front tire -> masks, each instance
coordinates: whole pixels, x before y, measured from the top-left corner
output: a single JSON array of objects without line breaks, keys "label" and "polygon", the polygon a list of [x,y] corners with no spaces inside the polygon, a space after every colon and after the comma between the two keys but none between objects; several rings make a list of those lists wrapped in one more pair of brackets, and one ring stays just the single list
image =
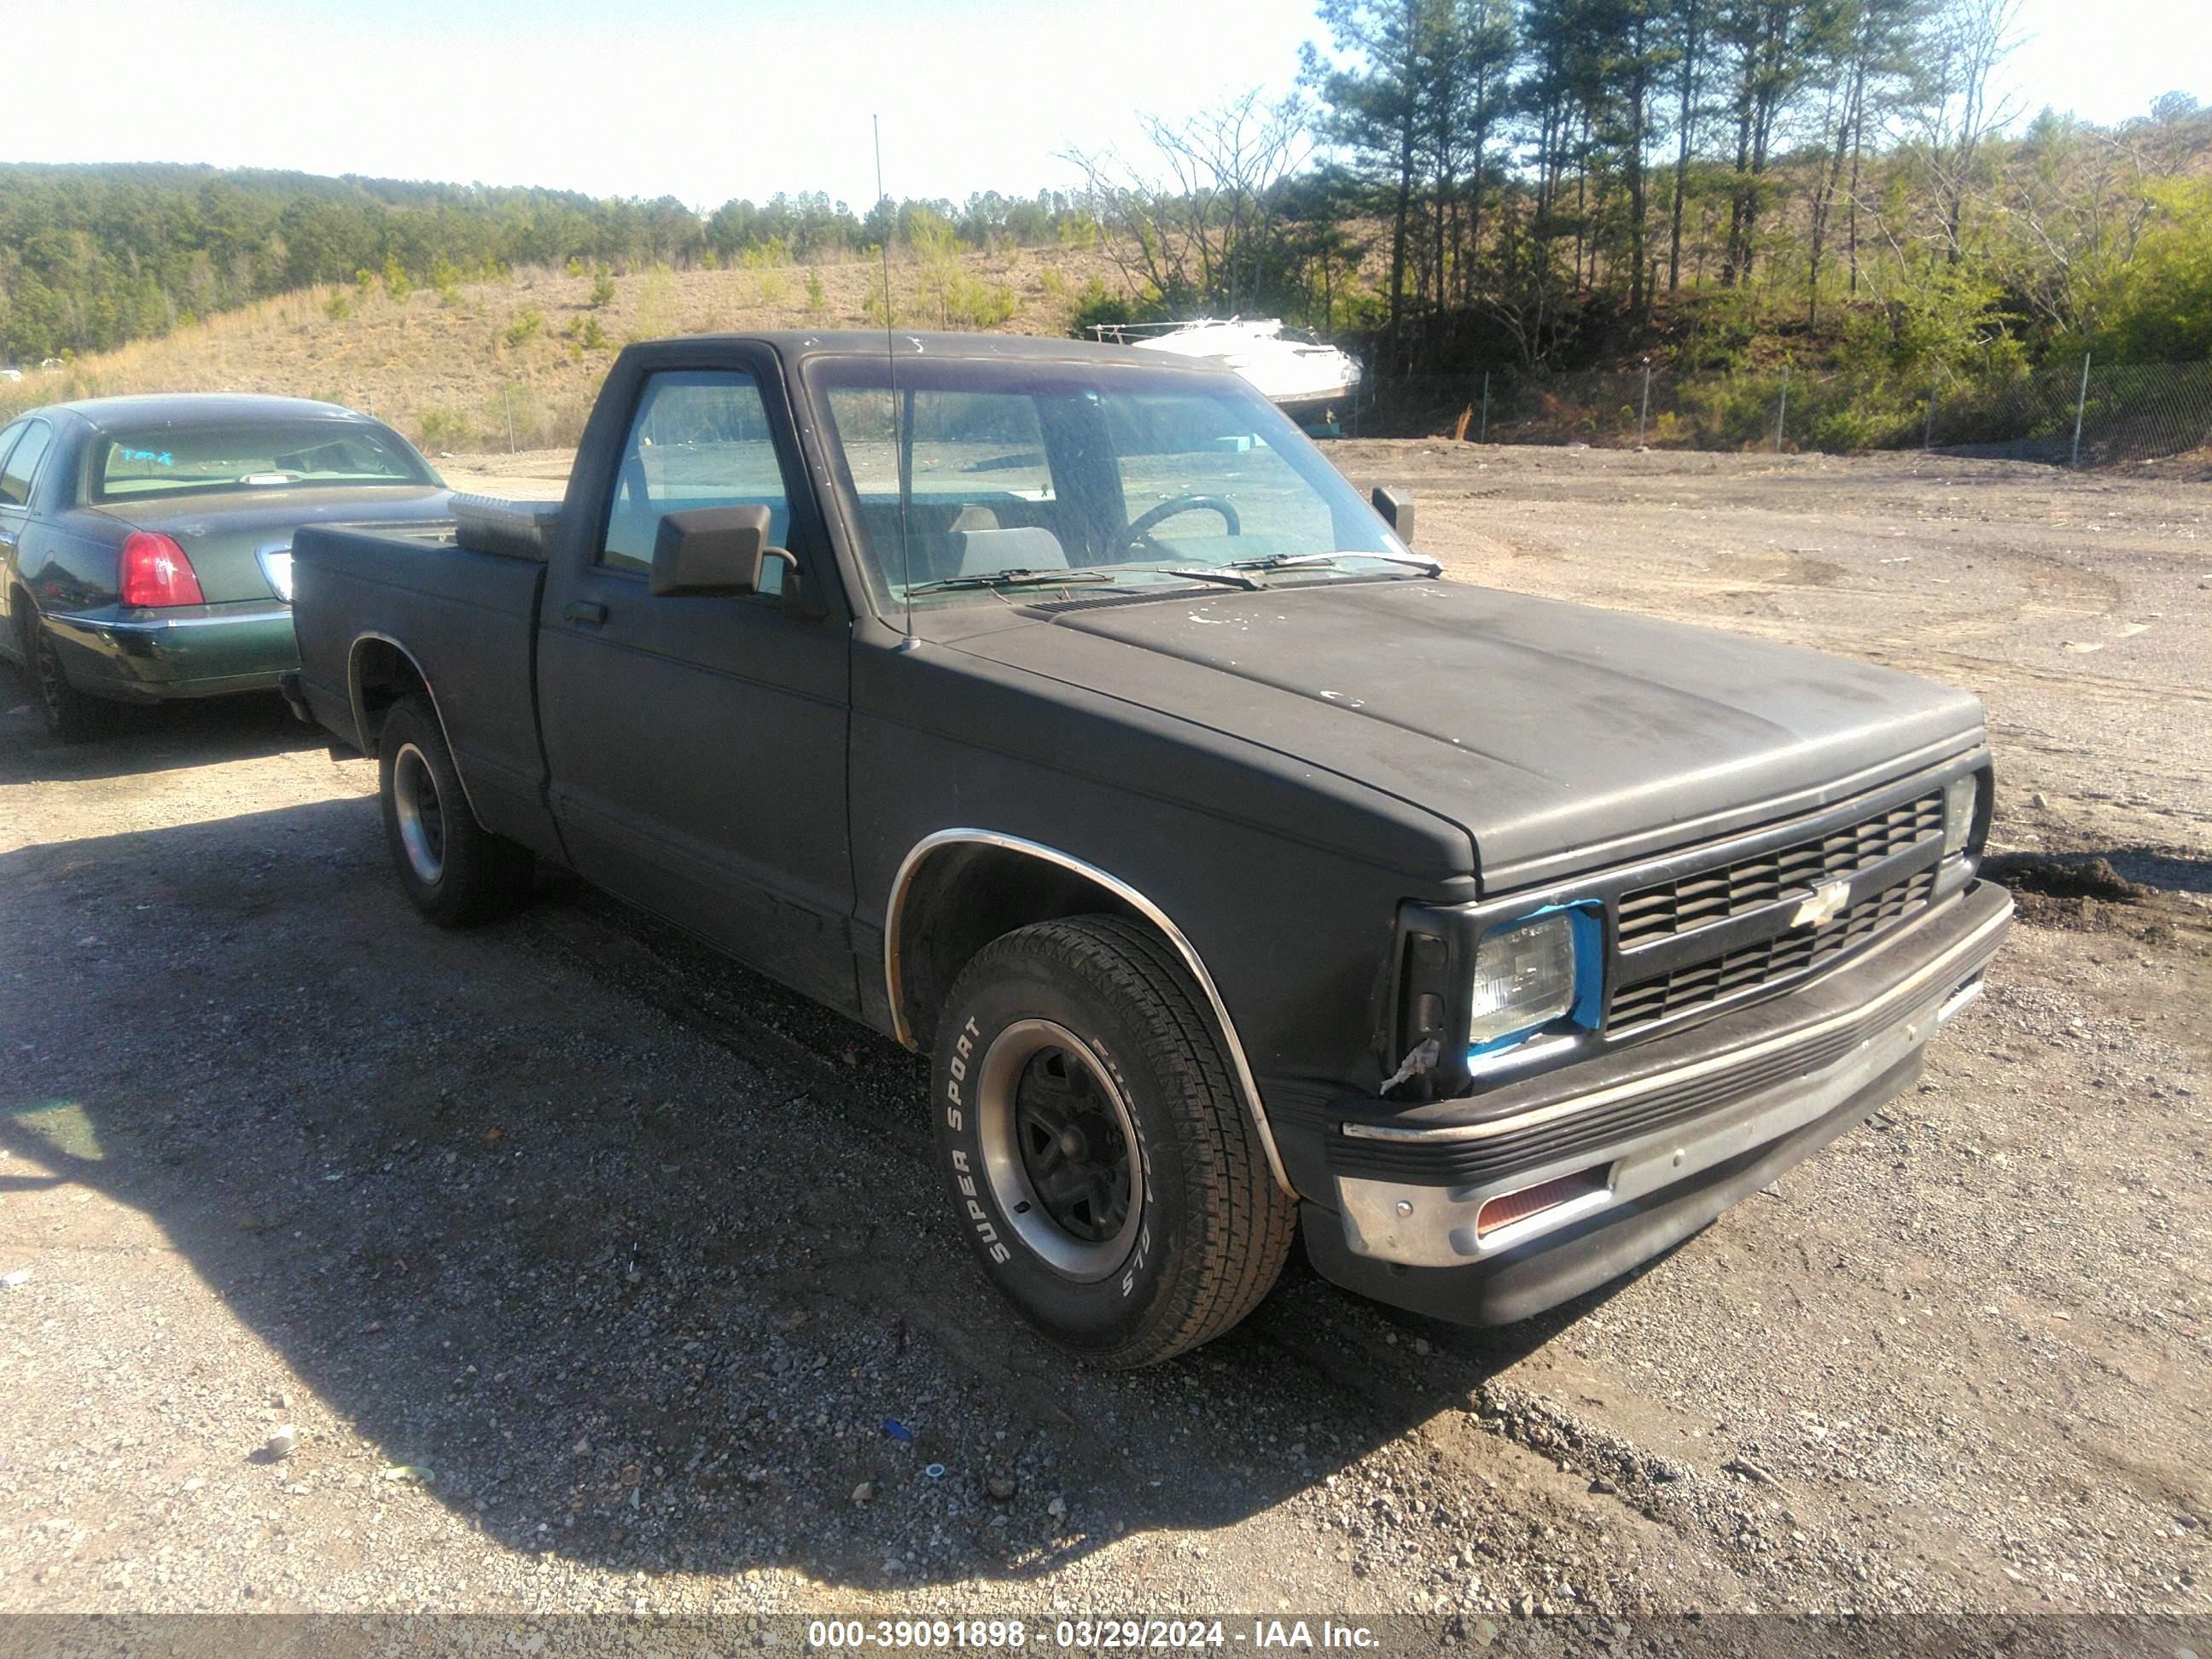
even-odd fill
[{"label": "front tire", "polygon": [[479,825],[463,789],[434,708],[421,696],[408,696],[390,708],[380,733],[380,800],[387,843],[407,896],[424,917],[443,927],[463,927],[494,919],[519,908],[530,894],[535,860],[530,850]]},{"label": "front tire", "polygon": [[954,1203],[986,1273],[1025,1316],[1058,1341],[1106,1367],[1133,1367],[1161,1362],[1224,1334],[1255,1308],[1277,1279],[1294,1237],[1295,1204],[1275,1183],[1255,1127],[1238,1102],[1217,1040],[1183,963],[1154,932],[1120,917],[1080,916],[1025,927],[987,945],[962,973],[944,1008],[933,1066],[933,1118]]}]

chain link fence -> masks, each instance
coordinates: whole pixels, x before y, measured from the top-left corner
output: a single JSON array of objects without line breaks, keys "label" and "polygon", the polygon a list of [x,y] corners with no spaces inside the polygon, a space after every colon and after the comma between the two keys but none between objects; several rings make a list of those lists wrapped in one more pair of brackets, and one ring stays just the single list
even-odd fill
[{"label": "chain link fence", "polygon": [[1404,377],[1372,385],[1342,423],[1344,431],[1373,436],[1455,436],[1486,442],[1825,453],[1923,448],[1949,453],[2088,466],[2152,459],[2212,447],[2212,362],[2100,365],[2087,363],[1978,381],[1946,377],[1919,389],[1844,375],[1781,372],[1689,377],[1662,369],[1534,374],[1501,371]]}]

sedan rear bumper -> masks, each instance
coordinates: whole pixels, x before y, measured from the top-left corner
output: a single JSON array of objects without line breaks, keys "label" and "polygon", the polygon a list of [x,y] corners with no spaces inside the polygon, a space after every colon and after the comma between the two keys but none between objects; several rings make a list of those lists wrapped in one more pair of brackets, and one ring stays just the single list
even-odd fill
[{"label": "sedan rear bumper", "polygon": [[131,702],[152,702],[274,689],[283,672],[297,666],[297,649],[289,606],[270,601],[181,608],[173,612],[48,613],[43,617],[73,684],[88,695]]},{"label": "sedan rear bumper", "polygon": [[1979,993],[1981,974],[2010,922],[2010,896],[1990,884],[1976,884],[1878,950],[1783,998],[1556,1075],[1567,1088],[1543,1103],[1499,1114],[1477,1097],[1416,1122],[1379,1123],[1364,1115],[1382,1103],[1346,1102],[1330,1150],[1336,1211],[1309,1202],[1303,1212],[1309,1252],[1325,1277],[1376,1298],[1466,1323],[1508,1323],[1590,1289],[1678,1242],[1860,1121],[1917,1078],[1929,1036]]}]

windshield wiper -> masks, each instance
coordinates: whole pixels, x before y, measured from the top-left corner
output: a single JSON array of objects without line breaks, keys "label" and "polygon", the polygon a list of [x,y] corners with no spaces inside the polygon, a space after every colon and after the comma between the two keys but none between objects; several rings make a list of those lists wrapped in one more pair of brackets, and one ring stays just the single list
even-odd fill
[{"label": "windshield wiper", "polygon": [[1441,575],[1443,568],[1440,562],[1425,556],[1359,550],[1334,553],[1278,554],[1255,559],[1232,562],[1225,568],[1234,570],[1270,570],[1334,564],[1342,558],[1352,557],[1376,560],[1416,568],[1429,575]]},{"label": "windshield wiper", "polygon": [[1013,568],[1001,571],[939,578],[911,586],[905,591],[910,595],[965,589],[989,589],[1030,586],[1055,586],[1066,585],[1112,583],[1117,579],[1108,572],[1087,570]]},{"label": "windshield wiper", "polygon": [[1193,580],[1218,583],[1248,590],[1260,590],[1265,586],[1246,573],[1246,567],[1232,566],[1223,568],[1157,568],[1161,574]]}]

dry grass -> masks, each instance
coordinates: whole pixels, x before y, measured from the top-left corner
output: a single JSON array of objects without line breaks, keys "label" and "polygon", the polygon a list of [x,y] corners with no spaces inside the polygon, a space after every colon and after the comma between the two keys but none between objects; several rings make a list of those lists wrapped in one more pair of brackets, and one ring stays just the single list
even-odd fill
[{"label": "dry grass", "polygon": [[[880,326],[868,298],[882,280],[873,260],[828,264],[634,272],[614,278],[614,298],[592,308],[593,275],[526,269],[501,282],[463,285],[444,296],[422,285],[402,300],[349,286],[299,291],[0,388],[0,411],[74,398],[166,391],[256,392],[320,398],[372,412],[439,453],[500,452],[574,443],[614,354],[628,340],[685,333],[775,328]],[[1113,264],[1098,252],[1049,248],[970,252],[961,257],[962,275],[1011,300],[1013,311],[997,330],[1036,336],[1066,331],[1077,294],[1093,276],[1120,288]],[[893,262],[896,316],[908,326],[941,325],[917,266]]]}]

